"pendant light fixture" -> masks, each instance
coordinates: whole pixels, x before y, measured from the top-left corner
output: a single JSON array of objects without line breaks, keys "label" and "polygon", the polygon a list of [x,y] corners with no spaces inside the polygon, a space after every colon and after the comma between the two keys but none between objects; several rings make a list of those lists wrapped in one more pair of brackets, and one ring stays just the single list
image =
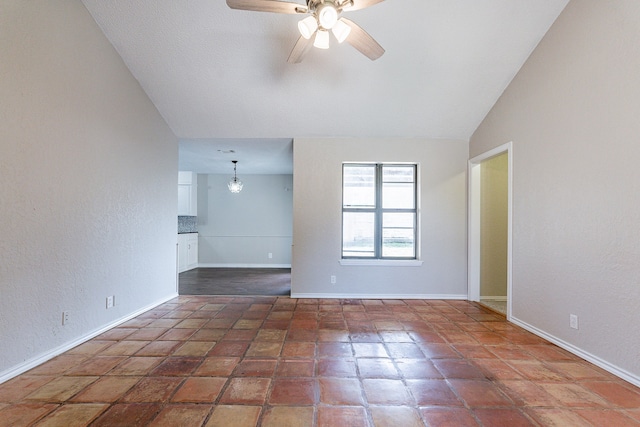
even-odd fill
[{"label": "pendant light fixture", "polygon": [[243,186],[242,182],[237,179],[237,171],[236,173],[237,160],[233,160],[232,162],[234,165],[234,177],[228,184],[229,191],[232,193],[238,193],[242,190]]}]

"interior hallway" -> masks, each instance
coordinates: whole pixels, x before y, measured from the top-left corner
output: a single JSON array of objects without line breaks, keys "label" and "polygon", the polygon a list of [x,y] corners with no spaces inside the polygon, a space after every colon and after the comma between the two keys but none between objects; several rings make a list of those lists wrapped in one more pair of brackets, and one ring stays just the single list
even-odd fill
[{"label": "interior hallway", "polygon": [[298,300],[285,297],[223,297],[181,296],[113,329],[0,386],[0,426],[226,426],[466,426],[640,426],[640,390],[565,351],[505,321],[503,317],[470,302],[430,300]]}]

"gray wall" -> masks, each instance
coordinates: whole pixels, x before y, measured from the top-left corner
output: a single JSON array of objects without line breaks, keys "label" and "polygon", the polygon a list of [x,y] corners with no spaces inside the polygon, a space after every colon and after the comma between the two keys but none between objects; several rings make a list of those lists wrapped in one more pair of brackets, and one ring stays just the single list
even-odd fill
[{"label": "gray wall", "polygon": [[[0,178],[0,342],[0,382],[76,343],[109,324],[175,295],[176,289],[176,212],[177,140],[80,1],[41,1],[3,0],[0,10]],[[116,295],[116,306],[106,311],[105,302],[108,295]],[[69,324],[62,326],[62,311],[70,312]]]},{"label": "gray wall", "polygon": [[[294,234],[292,281],[292,296],[342,297],[347,296],[368,297],[385,296],[390,297],[467,298],[466,249],[466,168],[468,156],[468,141],[415,139],[294,139]],[[419,266],[357,265],[341,265],[342,162],[414,162],[419,164],[420,234],[419,250],[423,264]],[[336,275],[336,284],[332,285],[329,278]]]},{"label": "gray wall", "polygon": [[[198,175],[198,221],[199,243],[199,266],[204,267],[291,267],[291,255],[293,212],[293,175],[238,175],[244,186],[240,193],[234,194],[227,189],[231,175],[213,175]],[[270,252],[273,258],[267,257]]]},{"label": "gray wall", "polygon": [[[640,336],[637,331],[640,319],[640,170],[637,163],[640,156],[640,48],[638,26],[640,19],[640,3],[636,0],[579,0],[569,4],[471,139],[470,148],[472,157],[508,141],[513,141],[513,318],[518,321],[595,361],[640,385]],[[569,328],[569,314],[579,315],[579,330]]]}]

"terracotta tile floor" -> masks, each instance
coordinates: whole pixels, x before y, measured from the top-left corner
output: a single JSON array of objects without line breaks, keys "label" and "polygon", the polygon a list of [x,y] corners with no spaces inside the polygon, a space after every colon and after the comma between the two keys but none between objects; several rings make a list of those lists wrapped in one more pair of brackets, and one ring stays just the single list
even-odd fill
[{"label": "terracotta tile floor", "polygon": [[509,323],[500,316],[476,304],[462,301],[382,300],[297,300],[284,297],[216,297],[186,296],[175,299],[113,329],[0,386],[0,426],[180,426],[233,427],[256,426],[406,427],[415,426],[640,426],[640,390],[565,351]]}]

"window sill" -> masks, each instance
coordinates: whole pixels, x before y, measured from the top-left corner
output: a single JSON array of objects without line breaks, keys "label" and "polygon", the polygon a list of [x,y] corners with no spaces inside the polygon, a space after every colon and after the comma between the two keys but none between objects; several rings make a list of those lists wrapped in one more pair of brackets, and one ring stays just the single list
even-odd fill
[{"label": "window sill", "polygon": [[373,266],[396,267],[418,267],[423,265],[423,261],[419,260],[400,260],[362,259],[340,259],[339,264],[345,266]]}]

